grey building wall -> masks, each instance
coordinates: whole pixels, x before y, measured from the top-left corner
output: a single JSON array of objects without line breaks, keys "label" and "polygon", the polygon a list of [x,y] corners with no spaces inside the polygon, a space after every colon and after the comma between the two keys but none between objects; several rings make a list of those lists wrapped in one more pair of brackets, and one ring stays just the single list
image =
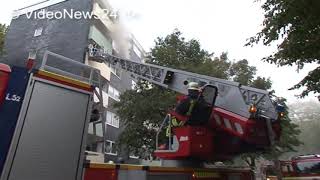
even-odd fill
[{"label": "grey building wall", "polygon": [[115,75],[112,73],[111,72],[110,80],[110,84],[122,93],[128,89],[131,89],[132,79],[129,74],[130,73],[124,72],[122,70],[120,78]]},{"label": "grey building wall", "polygon": [[[30,50],[34,49],[38,50],[37,60],[42,61],[43,51],[48,50],[70,58],[80,62],[84,62],[85,50],[88,43],[88,36],[90,24],[90,20],[82,18],[78,20],[69,18],[63,19],[33,19],[35,18],[28,19],[26,15],[22,15],[18,18],[12,20],[6,37],[5,46],[6,54],[2,60],[6,63],[13,65],[24,66]],[[54,12],[66,10],[71,11],[71,9],[88,12],[91,12],[93,6],[91,0],[68,0],[45,8],[45,10]],[[35,29],[43,27],[42,35],[35,37],[34,36]]]},{"label": "grey building wall", "polygon": [[[127,90],[132,88],[132,80],[135,80],[131,77],[130,73],[128,73],[124,71],[121,72],[121,76],[120,78],[112,73],[111,72],[110,80],[110,84],[122,93]],[[131,45],[129,51],[129,59],[132,60],[139,62],[141,62],[143,57],[141,55],[141,58],[134,52],[132,43],[134,42],[132,41],[130,41]],[[115,56],[118,56],[116,53]]]},{"label": "grey building wall", "polygon": [[[111,73],[110,78],[110,85],[115,88],[122,93],[132,88],[132,82],[133,78],[131,78],[130,73],[129,73],[122,71],[120,77],[120,78],[113,73]],[[121,151],[118,155],[119,156],[106,155],[106,161],[111,160],[117,162],[118,162],[120,157],[126,163],[134,164],[138,164],[140,163],[139,159],[133,159],[129,157],[129,153],[130,153],[127,148],[123,147]],[[120,121],[120,128],[115,128],[111,126],[107,126],[107,137],[108,139],[113,141],[117,141],[119,136],[121,133],[125,128],[125,127],[122,121]],[[133,50],[131,47],[129,50],[129,59],[136,61],[141,62],[142,60]],[[109,98],[109,104],[108,111],[110,111],[116,113],[116,109],[112,105],[117,101],[113,100],[115,99]],[[119,56],[118,54],[114,54],[115,56]]]},{"label": "grey building wall", "polygon": [[141,52],[140,53],[139,55],[137,54],[136,53],[133,49],[134,49],[134,45],[135,46],[138,48],[139,47],[135,45],[135,40],[134,42],[134,40],[130,40],[131,46],[129,50],[129,53],[130,59],[135,61],[140,62],[143,60],[144,56],[144,51],[143,53],[141,49],[137,49]]},{"label": "grey building wall", "polygon": [[[123,71],[121,74],[121,79],[119,79],[119,77],[112,73],[111,72],[110,79],[110,85],[116,89],[121,93],[125,91],[127,86],[126,81],[129,81],[123,75]],[[107,125],[107,130],[106,135],[107,133],[107,139],[117,142],[119,137],[119,136],[124,129],[125,128],[122,121],[120,121],[120,125],[119,128],[116,128],[109,125]],[[117,153],[119,154],[117,156],[107,155],[106,154],[106,159],[109,160],[111,160],[115,162],[119,162],[119,158],[123,159],[126,162],[126,164],[129,159],[129,155],[127,151],[124,150],[127,148],[122,148],[124,149]],[[117,114],[117,113],[116,109],[112,105],[118,101],[113,100],[115,99],[109,97],[109,103],[107,111],[112,112]]]},{"label": "grey building wall", "polygon": [[[114,127],[110,125],[107,125],[106,134],[107,139],[113,141],[117,141],[119,134],[120,136],[121,130],[122,125],[120,123],[119,128]],[[115,113],[116,115],[116,110],[114,109],[112,105],[116,102],[115,100],[109,97],[109,104],[107,109],[105,109],[109,112]]]},{"label": "grey building wall", "polygon": [[[113,73],[111,73],[110,78],[110,85],[116,89],[121,93],[122,93],[132,88],[132,79],[129,73],[122,71],[120,77],[120,78]],[[127,148],[123,147],[120,153],[119,151],[117,156],[107,154],[105,158],[107,160],[105,161],[110,161],[119,162],[119,159],[121,159],[126,163],[135,164],[139,164],[139,159],[133,159],[129,157],[129,153],[130,153]],[[116,128],[112,126],[108,125],[107,126],[106,135],[107,133],[107,139],[112,141],[117,142],[118,138],[121,133],[125,128],[125,127],[122,121],[120,121],[120,128]],[[117,102],[113,98],[109,98],[109,104],[107,110],[107,111],[115,113],[117,113],[116,110],[113,106],[113,104]],[[141,61],[141,60],[138,55],[136,55],[132,48],[129,51],[130,59],[137,61]],[[114,53],[115,56],[121,56],[118,54]]]},{"label": "grey building wall", "polygon": [[[88,19],[81,19],[77,20],[68,18],[64,19],[28,19],[26,15],[22,15],[18,18],[12,20],[6,37],[5,46],[6,55],[0,61],[12,65],[25,66],[28,53],[35,48],[38,52],[37,56],[38,64],[39,65],[42,59],[44,50],[48,50],[83,63],[85,60],[85,53],[88,43],[88,37],[91,24],[95,24],[98,28],[104,32],[109,33],[107,29],[102,26],[99,21],[95,21]],[[75,11],[91,12],[93,7],[93,1],[89,0],[68,0],[45,8],[46,11],[53,11],[53,12],[73,9]],[[132,79],[128,73],[122,72],[120,78],[111,73],[110,82],[104,79],[105,85],[104,90],[108,90],[108,83],[122,93],[127,89],[131,89],[132,83]],[[107,133],[106,135],[108,140],[116,141],[124,127],[120,121],[120,128],[117,128],[107,125]],[[116,101],[109,97],[109,104],[108,111],[116,113],[116,110],[111,105]],[[130,50],[130,59],[141,61],[131,48]],[[41,36],[34,37],[35,30],[41,27],[43,28]],[[106,155],[106,158],[116,161],[119,157],[110,155]],[[120,156],[127,158],[128,154],[121,153]],[[59,64],[62,66],[69,66],[64,64]],[[69,68],[71,71],[72,67]]]}]

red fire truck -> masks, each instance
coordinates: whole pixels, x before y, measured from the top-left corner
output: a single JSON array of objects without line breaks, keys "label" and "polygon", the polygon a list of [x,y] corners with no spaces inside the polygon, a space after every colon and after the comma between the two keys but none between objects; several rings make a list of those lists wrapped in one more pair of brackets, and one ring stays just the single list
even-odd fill
[{"label": "red fire truck", "polygon": [[[93,100],[93,95],[96,94],[103,105],[101,85],[95,77],[100,72],[93,68],[57,54],[47,51],[44,56],[40,69],[24,68],[4,65],[0,65],[0,155],[0,168],[1,180],[39,179],[44,180],[62,179],[89,180],[136,180],[179,179],[193,180],[200,179],[225,180],[229,179],[244,180],[254,179],[251,169],[240,167],[229,167],[199,168],[195,163],[200,163],[206,160],[217,159],[225,155],[233,156],[242,152],[249,152],[263,150],[272,145],[280,136],[279,122],[280,118],[277,106],[266,91],[244,86],[238,83],[165,67],[142,63],[116,57],[109,55],[92,48],[88,56],[98,61],[116,66],[136,77],[183,94],[186,93],[185,82],[195,81],[204,86],[202,94],[210,107],[210,119],[208,124],[200,126],[186,126],[173,129],[173,140],[174,148],[163,150],[157,149],[154,154],[163,160],[162,166],[139,166],[120,164],[116,165],[89,163],[85,163],[85,147],[88,127],[92,110]],[[56,64],[71,64],[72,70],[60,69]],[[101,117],[103,122],[106,117]],[[56,63],[60,59],[62,63]]]},{"label": "red fire truck", "polygon": [[320,179],[320,156],[319,154],[315,154],[313,155],[303,155],[294,157],[290,160],[286,161],[281,161],[281,167],[283,179],[309,179],[316,180]]}]

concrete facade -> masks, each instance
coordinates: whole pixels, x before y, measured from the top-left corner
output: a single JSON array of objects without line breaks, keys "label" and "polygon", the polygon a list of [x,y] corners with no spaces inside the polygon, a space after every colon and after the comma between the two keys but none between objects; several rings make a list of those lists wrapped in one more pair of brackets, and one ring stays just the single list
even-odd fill
[{"label": "concrete facade", "polygon": [[[85,52],[85,48],[88,43],[88,37],[90,22],[88,19],[81,19],[77,20],[68,18],[64,19],[35,19],[33,15],[29,20],[26,14],[22,14],[17,19],[12,19],[8,32],[6,36],[5,45],[6,54],[2,61],[7,63],[20,66],[24,66],[29,52],[34,49],[38,50],[37,56],[37,60],[41,62],[43,53],[46,49],[56,53],[73,59],[80,62],[84,62]],[[90,12],[92,8],[91,2],[87,0],[67,0],[44,8],[45,11],[53,11],[51,12],[61,11],[64,9],[73,9],[81,11],[86,11]],[[42,28],[42,32],[39,36],[35,36],[35,30]],[[36,13],[44,9],[40,9],[33,12]]]}]

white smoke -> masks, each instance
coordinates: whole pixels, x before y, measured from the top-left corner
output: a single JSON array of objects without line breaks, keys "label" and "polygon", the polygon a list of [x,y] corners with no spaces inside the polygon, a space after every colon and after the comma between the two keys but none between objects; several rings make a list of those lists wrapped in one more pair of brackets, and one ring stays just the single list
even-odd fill
[{"label": "white smoke", "polygon": [[125,27],[121,22],[115,22],[114,25],[112,33],[111,31],[111,36],[114,42],[116,52],[117,50],[121,57],[125,58],[129,58],[130,41],[130,34]]}]

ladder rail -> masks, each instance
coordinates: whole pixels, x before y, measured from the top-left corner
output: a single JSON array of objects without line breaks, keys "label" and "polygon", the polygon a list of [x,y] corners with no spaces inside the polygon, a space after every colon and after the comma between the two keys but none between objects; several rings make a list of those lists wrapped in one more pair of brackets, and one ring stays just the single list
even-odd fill
[{"label": "ladder rail", "polygon": [[[218,87],[218,95],[216,103],[216,106],[224,109],[236,114],[240,115],[249,119],[252,115],[248,110],[250,105],[254,104],[259,108],[262,115],[274,120],[278,119],[278,114],[268,91],[250,87],[241,85],[240,83],[208,76],[185,71],[161,66],[157,65],[144,63],[114,56],[107,53],[101,48],[97,48],[90,44],[88,48],[89,52],[89,58],[96,61],[110,64],[115,67],[129,72],[137,79],[141,78],[150,82],[183,94],[187,94],[187,90],[184,84],[185,81],[195,81],[200,83],[201,85],[210,84]],[[172,72],[174,76],[171,83],[165,83],[165,78],[168,72]]]}]

